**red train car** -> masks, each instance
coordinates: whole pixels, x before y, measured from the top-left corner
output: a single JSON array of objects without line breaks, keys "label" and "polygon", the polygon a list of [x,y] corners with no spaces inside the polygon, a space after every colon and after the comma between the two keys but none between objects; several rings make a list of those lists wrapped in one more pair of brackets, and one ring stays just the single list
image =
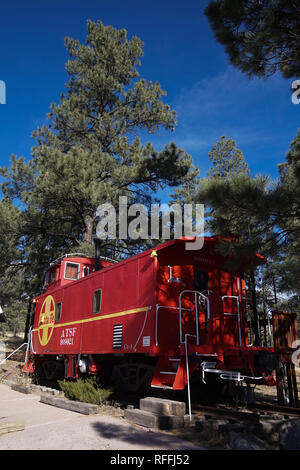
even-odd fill
[{"label": "red train car", "polygon": [[[220,379],[240,382],[271,381],[270,357],[272,363],[273,353],[271,349],[249,345],[246,316],[246,288],[243,274],[229,271],[226,259],[217,250],[218,237],[206,237],[202,250],[186,250],[186,239],[172,240],[118,263],[100,258],[99,269],[95,271],[95,259],[77,255],[65,256],[52,263],[48,270],[43,294],[33,299],[34,311],[31,322],[29,349],[24,371],[32,372],[38,368],[46,379],[54,379],[60,371],[66,378],[76,378],[90,374],[101,374],[110,376],[127,390],[136,390],[147,382],[153,387],[183,390],[197,370],[203,383],[212,375]],[[257,254],[257,262],[262,261]]]}]

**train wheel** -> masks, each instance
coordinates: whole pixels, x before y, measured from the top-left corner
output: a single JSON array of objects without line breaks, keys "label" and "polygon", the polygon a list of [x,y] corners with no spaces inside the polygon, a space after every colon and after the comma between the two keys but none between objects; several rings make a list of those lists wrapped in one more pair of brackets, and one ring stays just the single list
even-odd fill
[{"label": "train wheel", "polygon": [[63,367],[62,363],[57,361],[49,360],[41,364],[38,371],[39,381],[54,381],[62,377],[63,371]]},{"label": "train wheel", "polygon": [[138,392],[150,385],[151,381],[154,371],[154,367],[148,364],[136,363],[122,363],[114,366],[112,372],[112,380],[114,384],[120,391],[129,392]]}]

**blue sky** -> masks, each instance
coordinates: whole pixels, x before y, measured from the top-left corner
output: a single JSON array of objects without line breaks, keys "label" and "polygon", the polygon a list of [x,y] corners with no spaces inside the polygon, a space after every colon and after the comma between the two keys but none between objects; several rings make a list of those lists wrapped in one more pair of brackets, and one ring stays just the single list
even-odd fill
[{"label": "blue sky", "polygon": [[278,75],[266,80],[249,80],[231,67],[222,47],[215,40],[203,11],[207,1],[184,0],[170,0],[145,2],[134,0],[121,1],[83,0],[12,0],[8,2],[2,2],[0,12],[0,79],[6,83],[6,104],[0,104],[0,165],[9,165],[10,155],[15,154],[29,159],[34,142],[30,134],[46,121],[46,116],[51,102],[58,102],[66,80],[65,63],[68,57],[64,45],[64,36],[70,36],[85,42],[87,19],[100,20],[117,28],[126,28],[129,37],[135,35],[144,41],[144,55],[139,74],[152,81],[158,81],[167,93],[166,101],[177,111],[178,123],[174,134],[162,132],[149,138],[159,149],[172,140],[192,156],[204,177],[209,166],[208,151],[223,134],[236,140],[238,146],[243,152],[253,175],[261,173],[277,177],[277,164],[284,161],[290,142],[298,132],[300,106],[291,103],[291,80],[284,80]]}]

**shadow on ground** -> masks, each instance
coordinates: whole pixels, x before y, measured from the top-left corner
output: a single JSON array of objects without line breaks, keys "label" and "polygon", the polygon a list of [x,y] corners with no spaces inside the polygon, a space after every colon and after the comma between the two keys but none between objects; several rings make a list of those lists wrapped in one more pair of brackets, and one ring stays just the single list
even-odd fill
[{"label": "shadow on ground", "polygon": [[187,449],[185,450],[194,449],[202,449],[186,441],[181,440],[173,436],[158,432],[154,432],[150,430],[145,430],[130,428],[121,424],[106,424],[98,422],[92,424],[95,431],[103,438],[112,440],[114,439],[123,441],[132,445],[140,445],[142,449],[151,449],[156,448],[157,450],[162,449],[176,450],[177,449]]}]

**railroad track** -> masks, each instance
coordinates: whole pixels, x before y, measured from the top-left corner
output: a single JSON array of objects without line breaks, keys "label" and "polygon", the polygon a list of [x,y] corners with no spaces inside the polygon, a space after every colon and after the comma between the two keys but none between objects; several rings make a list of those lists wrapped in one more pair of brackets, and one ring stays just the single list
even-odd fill
[{"label": "railroad track", "polygon": [[298,418],[300,419],[300,408],[295,408],[263,403],[258,403],[244,407],[235,407],[227,405],[219,404],[209,406],[198,404],[194,404],[192,408],[194,415],[200,414],[201,415],[212,418],[226,419],[230,421],[235,421],[253,424],[259,423],[260,419],[266,416],[266,415],[275,417]]},{"label": "railroad track", "polygon": [[250,424],[258,424],[260,415],[255,411],[251,410],[251,411],[239,409],[224,405],[214,405],[206,406],[208,405],[195,404],[192,408],[192,413],[195,415],[201,415],[207,418],[224,419],[235,422],[235,421],[242,422],[246,422]]},{"label": "railroad track", "polygon": [[289,417],[299,417],[300,419],[300,408],[289,407],[285,406],[280,406],[275,404],[261,403],[257,403],[252,405],[248,405],[247,409],[262,414],[272,414],[281,415]]}]

